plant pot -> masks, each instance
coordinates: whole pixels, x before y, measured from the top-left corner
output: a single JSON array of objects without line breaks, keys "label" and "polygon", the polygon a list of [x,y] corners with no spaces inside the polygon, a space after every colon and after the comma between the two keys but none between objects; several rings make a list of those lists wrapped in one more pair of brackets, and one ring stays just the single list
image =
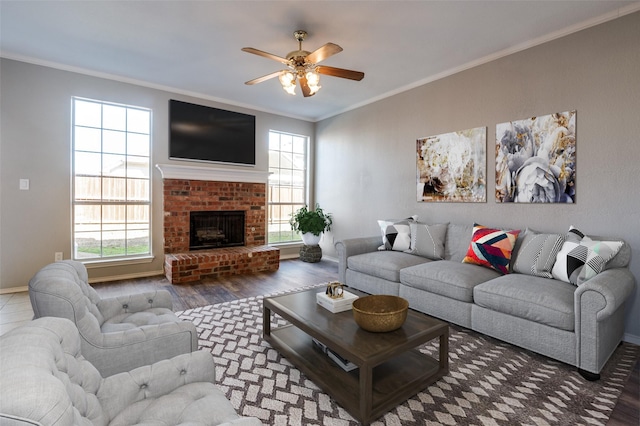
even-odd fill
[{"label": "plant pot", "polygon": [[302,240],[305,245],[310,246],[315,246],[319,245],[319,244],[322,234],[318,235],[317,236],[310,232],[306,232],[308,233],[302,233]]}]

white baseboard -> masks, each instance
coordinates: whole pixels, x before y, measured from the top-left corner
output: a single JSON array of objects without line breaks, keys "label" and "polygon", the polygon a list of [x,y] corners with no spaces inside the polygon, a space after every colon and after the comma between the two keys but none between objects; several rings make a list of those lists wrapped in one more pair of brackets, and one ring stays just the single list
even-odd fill
[{"label": "white baseboard", "polygon": [[279,258],[280,260],[284,260],[291,259],[299,258],[299,253],[293,253],[289,254],[281,254]]},{"label": "white baseboard", "polygon": [[623,341],[637,345],[640,345],[640,336],[634,335],[629,333],[625,333],[623,336]]},{"label": "white baseboard", "polygon": [[158,270],[156,271],[150,271],[130,274],[126,274],[114,276],[91,278],[88,280],[90,284],[122,280],[126,280],[140,278],[150,277],[160,275],[164,275],[164,270]]},{"label": "white baseboard", "polygon": [[13,287],[4,289],[0,289],[0,294],[9,294],[23,292],[28,292],[28,286],[21,286],[19,287]]}]

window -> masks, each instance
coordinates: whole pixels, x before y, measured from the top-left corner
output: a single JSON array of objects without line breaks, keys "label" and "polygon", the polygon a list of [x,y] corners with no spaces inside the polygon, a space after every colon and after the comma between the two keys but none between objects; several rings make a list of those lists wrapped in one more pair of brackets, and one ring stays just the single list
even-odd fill
[{"label": "window", "polygon": [[151,254],[150,221],[150,145],[151,113],[149,109],[78,98],[73,98],[72,128],[73,164],[73,224],[74,260],[120,259]]},{"label": "window", "polygon": [[308,137],[278,132],[269,131],[269,181],[268,206],[269,210],[268,239],[269,244],[286,242],[301,241],[299,233],[292,231],[289,221],[293,212],[307,204],[307,177],[306,170]]}]

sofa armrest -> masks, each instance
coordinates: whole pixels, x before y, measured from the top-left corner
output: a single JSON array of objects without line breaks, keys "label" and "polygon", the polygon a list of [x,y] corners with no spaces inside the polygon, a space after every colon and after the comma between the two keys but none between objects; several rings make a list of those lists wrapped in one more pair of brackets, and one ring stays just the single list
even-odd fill
[{"label": "sofa armrest", "polygon": [[579,286],[574,293],[575,327],[577,342],[577,366],[581,369],[591,373],[598,374],[620,342],[624,333],[625,310],[625,303],[635,289],[635,278],[627,268],[615,268],[606,270]]},{"label": "sofa armrest", "polygon": [[150,364],[154,362],[198,350],[198,335],[196,327],[192,322],[180,321],[177,316],[174,321],[140,326],[118,331],[112,331],[105,333],[100,332],[98,324],[89,324],[84,322],[95,321],[95,317],[87,315],[78,322],[78,330],[82,338],[82,353],[100,372],[103,377],[109,376],[141,366]]},{"label": "sofa armrest", "polygon": [[98,304],[99,309],[104,318],[111,318],[118,314],[140,312],[153,308],[166,308],[172,310],[173,306],[172,295],[166,290],[151,291],[131,294],[109,298],[102,299]]},{"label": "sofa armrest", "polygon": [[574,301],[576,316],[577,318],[585,314],[593,314],[597,321],[602,321],[616,312],[619,307],[625,303],[635,288],[635,278],[628,269],[624,268],[607,269],[600,273],[577,288],[574,295]]},{"label": "sofa armrest", "polygon": [[342,240],[335,243],[335,247],[338,254],[339,270],[339,281],[345,284],[346,280],[347,258],[355,255],[377,251],[378,247],[382,244],[382,236],[376,236],[374,237],[366,237],[347,239]]},{"label": "sofa armrest", "polygon": [[169,393],[180,387],[191,383],[204,382],[215,383],[215,364],[211,353],[204,351],[196,351],[164,360],[105,378],[97,392],[97,396],[103,408],[107,413],[109,419],[113,419],[115,415],[121,412],[127,407],[136,402],[149,398],[156,398]]}]

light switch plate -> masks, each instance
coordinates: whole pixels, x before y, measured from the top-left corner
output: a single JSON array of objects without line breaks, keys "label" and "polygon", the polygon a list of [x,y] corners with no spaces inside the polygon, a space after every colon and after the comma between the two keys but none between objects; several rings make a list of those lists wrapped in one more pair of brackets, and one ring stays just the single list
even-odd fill
[{"label": "light switch plate", "polygon": [[30,184],[29,179],[20,179],[19,182],[19,189],[22,190],[29,190],[29,186]]}]

